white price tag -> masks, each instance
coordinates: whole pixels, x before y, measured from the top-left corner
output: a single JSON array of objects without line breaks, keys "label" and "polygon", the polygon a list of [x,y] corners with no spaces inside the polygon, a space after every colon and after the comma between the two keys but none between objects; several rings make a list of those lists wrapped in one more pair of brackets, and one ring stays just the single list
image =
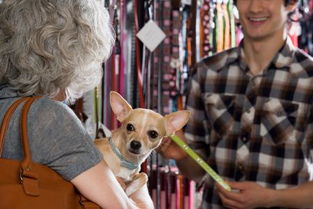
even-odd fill
[{"label": "white price tag", "polygon": [[150,51],[153,52],[158,45],[165,39],[166,35],[160,28],[153,20],[149,20],[142,28],[137,34],[137,36]]},{"label": "white price tag", "polygon": [[187,5],[191,5],[192,4],[192,0],[182,0],[181,3]]}]

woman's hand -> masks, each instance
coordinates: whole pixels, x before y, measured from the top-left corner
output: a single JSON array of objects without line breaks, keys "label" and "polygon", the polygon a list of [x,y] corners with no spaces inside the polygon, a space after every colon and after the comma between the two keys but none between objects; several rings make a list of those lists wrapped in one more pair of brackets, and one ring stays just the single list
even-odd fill
[{"label": "woman's hand", "polygon": [[85,171],[73,179],[71,181],[78,190],[88,199],[97,204],[102,208],[119,209],[148,209],[152,208],[149,202],[151,198],[146,195],[149,195],[146,187],[138,191],[138,194],[141,194],[146,200],[142,201],[141,197],[134,196],[128,197],[124,191],[122,187],[126,186],[122,183],[124,182],[119,183],[113,173],[107,165],[105,161],[103,160],[93,167]]},{"label": "woman's hand", "polygon": [[227,182],[232,189],[232,190],[236,190],[230,192],[226,190],[222,187],[220,185],[216,184],[218,193],[225,207],[233,209],[250,209],[258,207],[270,207],[271,202],[272,202],[271,198],[274,198],[272,194],[274,190],[263,187],[253,182]]},{"label": "woman's hand", "polygon": [[149,194],[148,187],[147,189],[147,184],[146,184],[138,190],[132,194],[130,195],[131,201],[132,199],[135,203],[135,205],[141,209],[153,209],[154,207],[153,201],[152,200]]}]

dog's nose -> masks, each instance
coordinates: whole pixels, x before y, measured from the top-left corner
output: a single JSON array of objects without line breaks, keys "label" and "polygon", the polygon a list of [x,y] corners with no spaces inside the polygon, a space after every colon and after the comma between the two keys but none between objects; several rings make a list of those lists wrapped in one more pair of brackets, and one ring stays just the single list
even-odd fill
[{"label": "dog's nose", "polygon": [[137,150],[139,150],[141,147],[141,143],[139,141],[133,140],[130,145],[132,149]]}]

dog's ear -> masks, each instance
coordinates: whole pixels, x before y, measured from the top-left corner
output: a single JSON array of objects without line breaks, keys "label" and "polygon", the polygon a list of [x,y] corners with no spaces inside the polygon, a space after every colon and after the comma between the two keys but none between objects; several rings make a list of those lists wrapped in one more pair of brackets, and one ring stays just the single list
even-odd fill
[{"label": "dog's ear", "polygon": [[190,112],[186,110],[184,110],[180,111],[174,112],[164,116],[165,120],[166,135],[169,136],[173,134],[177,131],[181,129],[185,126],[188,121],[190,116]]},{"label": "dog's ear", "polygon": [[130,104],[118,93],[114,91],[111,91],[110,94],[110,105],[118,121],[122,122],[129,114],[131,112],[132,108]]}]

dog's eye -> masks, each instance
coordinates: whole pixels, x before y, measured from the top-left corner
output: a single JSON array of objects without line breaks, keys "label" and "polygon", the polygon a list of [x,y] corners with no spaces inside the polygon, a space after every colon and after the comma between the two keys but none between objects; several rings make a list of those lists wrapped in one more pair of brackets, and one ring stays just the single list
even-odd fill
[{"label": "dog's eye", "polygon": [[135,127],[131,124],[127,124],[127,127],[126,127],[128,131],[134,131],[135,129]]},{"label": "dog's eye", "polygon": [[149,137],[154,139],[158,137],[158,133],[156,131],[152,130],[153,131],[148,131],[148,133]]}]

